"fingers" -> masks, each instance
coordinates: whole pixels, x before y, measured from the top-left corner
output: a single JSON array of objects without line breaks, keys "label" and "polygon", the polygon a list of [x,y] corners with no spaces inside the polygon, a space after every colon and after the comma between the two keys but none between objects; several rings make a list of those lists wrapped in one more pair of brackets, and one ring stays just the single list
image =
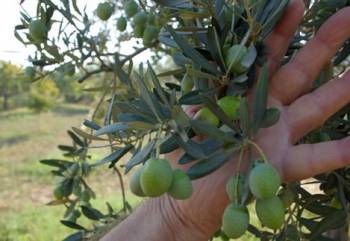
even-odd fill
[{"label": "fingers", "polygon": [[286,181],[292,181],[301,180],[321,173],[328,172],[333,170],[338,169],[350,164],[350,137],[344,139],[336,141],[327,142],[316,144],[305,144],[296,146],[291,149],[283,162],[283,175]]},{"label": "fingers", "polygon": [[296,98],[309,91],[313,82],[326,63],[328,63],[345,40],[349,38],[350,34],[350,7],[341,9],[327,21],[319,30],[314,38],[304,47],[303,47],[291,61],[280,69],[273,78],[270,91],[273,96],[279,99],[285,104],[289,104],[296,99]]},{"label": "fingers", "polygon": [[265,43],[267,47],[267,55],[269,63],[269,68],[271,73],[274,73],[279,66],[282,58],[285,54],[288,48],[291,37],[292,38],[302,19],[305,7],[303,0],[292,0],[289,4],[284,15],[278,24],[267,38]]},{"label": "fingers", "polygon": [[293,134],[292,139],[293,143],[299,140],[304,135],[320,126],[330,117],[344,106],[350,102],[350,96],[349,92],[350,86],[350,70],[345,74],[339,78],[329,82],[312,92],[300,98],[287,108],[288,123]]}]

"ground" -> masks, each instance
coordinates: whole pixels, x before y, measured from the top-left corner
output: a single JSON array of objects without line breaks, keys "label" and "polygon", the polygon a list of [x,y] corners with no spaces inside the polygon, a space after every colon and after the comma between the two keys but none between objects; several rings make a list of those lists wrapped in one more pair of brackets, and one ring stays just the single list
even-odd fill
[{"label": "ground", "polygon": [[[57,144],[70,144],[70,140],[65,131],[72,126],[79,126],[81,122],[88,115],[88,107],[76,105],[61,105],[50,112],[38,114],[26,109],[19,109],[14,111],[0,112],[0,229],[0,241],[59,241],[72,231],[59,223],[59,218],[63,213],[63,207],[50,207],[45,204],[52,200],[52,185],[56,180],[50,173],[50,168],[39,163],[40,158],[58,158],[62,155],[57,148]],[[91,178],[92,183],[102,196],[116,206],[120,205],[120,194],[116,176],[105,167],[101,167],[99,173]],[[100,152],[95,152],[93,158],[97,160],[104,155]],[[105,201],[96,204],[103,207]],[[139,200],[133,199],[134,204]]]},{"label": "ground", "polygon": [[[73,231],[59,223],[59,219],[63,214],[63,208],[59,206],[52,207],[46,205],[52,198],[52,185],[56,180],[50,173],[50,168],[39,163],[39,159],[52,158],[62,158],[61,153],[57,148],[57,144],[70,144],[70,140],[65,131],[72,126],[79,127],[82,120],[87,117],[89,111],[88,107],[77,105],[65,105],[59,106],[50,112],[38,114],[26,109],[19,109],[14,111],[0,112],[0,230],[0,241],[60,241]],[[106,167],[101,167],[97,174],[90,177],[90,182],[95,190],[98,190],[97,195],[103,197],[94,203],[105,211],[105,201],[109,202],[115,207],[121,206],[120,191],[116,176]],[[96,150],[93,154],[93,160],[99,160],[105,153]],[[128,193],[132,204],[136,205],[141,201]],[[245,236],[244,241],[253,239]],[[81,221],[86,224],[86,219]]]}]

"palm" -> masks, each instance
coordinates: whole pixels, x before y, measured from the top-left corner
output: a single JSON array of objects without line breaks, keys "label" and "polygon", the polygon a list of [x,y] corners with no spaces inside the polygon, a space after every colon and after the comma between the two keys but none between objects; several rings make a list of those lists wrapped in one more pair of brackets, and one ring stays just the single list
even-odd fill
[{"label": "palm", "polygon": [[[350,153],[349,148],[340,148],[350,143],[350,139],[321,143],[313,145],[294,145],[297,141],[310,131],[321,125],[333,114],[350,101],[350,96],[347,92],[350,86],[350,75],[346,74],[342,77],[326,84],[314,92],[309,93],[313,82],[323,67],[332,57],[340,46],[350,36],[350,8],[343,9],[330,19],[320,30],[313,40],[308,43],[288,64],[280,68],[278,64],[285,53],[289,40],[293,35],[303,14],[303,0],[292,1],[284,17],[265,43],[270,47],[269,62],[271,77],[268,104],[280,109],[281,117],[278,123],[270,128],[261,130],[256,138],[255,142],[260,146],[270,161],[278,170],[285,181],[299,180],[310,177],[319,173],[329,171],[343,166],[350,162]],[[228,199],[225,193],[225,185],[228,179],[235,171],[237,157],[232,157],[233,161],[230,161],[221,168],[207,177],[194,181],[194,193],[189,200],[178,202],[168,199],[177,207],[177,211],[182,211],[186,218],[193,219],[193,224],[201,222],[200,229],[213,231],[220,226],[220,218],[224,209],[228,203]],[[180,150],[169,155],[174,161],[178,158]]]}]

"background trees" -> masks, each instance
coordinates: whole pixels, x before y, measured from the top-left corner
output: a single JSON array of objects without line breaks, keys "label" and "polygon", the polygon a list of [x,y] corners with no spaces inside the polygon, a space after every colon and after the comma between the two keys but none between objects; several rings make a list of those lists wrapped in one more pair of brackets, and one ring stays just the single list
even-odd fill
[{"label": "background trees", "polygon": [[[123,209],[116,211],[108,203],[108,213],[103,213],[91,206],[91,199],[96,197],[86,180],[90,173],[98,167],[105,164],[117,173],[123,188],[121,165],[127,171],[151,157],[181,147],[188,153],[178,162],[187,163],[195,159],[201,160],[200,165],[193,165],[188,174],[193,178],[199,178],[213,171],[220,166],[235,149],[234,143],[230,143],[233,133],[249,138],[261,128],[271,125],[278,119],[278,110],[266,108],[264,102],[265,84],[259,85],[253,121],[249,124],[249,118],[244,119],[244,110],[247,106],[244,98],[246,93],[260,78],[263,84],[267,76],[259,77],[254,66],[259,65],[264,71],[265,55],[263,41],[282,15],[288,1],[185,1],[181,0],[143,1],[105,1],[96,10],[96,15],[84,11],[77,1],[62,1],[40,0],[35,17],[23,12],[22,23],[16,27],[16,37],[25,44],[32,44],[38,49],[31,57],[32,65],[45,69],[40,74],[44,76],[56,71],[66,76],[79,72],[78,82],[88,82],[90,77],[103,73],[104,78],[98,80],[89,90],[98,93],[99,99],[91,119],[84,122],[85,130],[74,128],[68,133],[74,143],[69,146],[59,146],[67,159],[61,160],[43,160],[42,163],[56,167],[53,173],[60,178],[56,187],[56,199],[52,203],[65,205],[67,210],[62,221],[64,225],[80,230],[67,240],[81,240],[83,236],[92,237],[99,228],[88,229],[78,224],[81,213],[101,226],[129,213],[130,207],[122,189]],[[294,219],[277,233],[250,228],[250,232],[262,239],[295,240],[302,238],[318,240],[327,239],[323,234],[327,231],[347,224],[345,212],[349,201],[348,168],[317,176],[317,180],[325,194],[313,195],[297,183],[285,188],[297,195],[298,199],[291,211]],[[336,11],[348,5],[349,1],[323,1],[306,1],[307,9],[304,20],[294,38],[285,57],[285,62],[311,38],[323,22]],[[349,110],[347,106],[323,126],[306,137],[302,142],[311,143],[332,139],[336,140],[348,135],[350,127],[347,122]],[[349,64],[346,59],[350,52],[348,40],[315,82],[315,88],[328,81],[335,75],[341,75]],[[204,104],[217,125],[221,122],[229,127],[228,133],[205,123],[189,120],[179,105]],[[233,122],[219,110],[217,101],[223,94],[241,98],[241,112],[240,123]],[[88,149],[96,141],[105,141],[112,152],[96,163],[90,163]],[[159,72],[151,65],[165,56],[171,56],[174,63],[170,69]],[[190,141],[198,132],[212,138],[212,142],[198,144]],[[226,154],[220,156],[203,153],[203,149],[214,144],[218,147],[215,151]],[[145,58],[154,60],[135,65],[134,58],[147,51]],[[133,157],[122,164],[118,163],[129,152]],[[340,203],[344,211],[333,206],[332,201]],[[305,210],[312,213],[313,217],[303,216]],[[225,240],[225,234],[218,232],[218,236]],[[132,42],[136,48],[126,47]],[[132,51],[124,53],[125,48]],[[210,161],[218,164],[209,165]]]},{"label": "background trees", "polygon": [[11,98],[17,95],[17,96],[28,91],[29,87],[30,87],[28,79],[24,76],[22,68],[13,64],[7,62],[1,61],[0,64],[0,92],[2,99],[2,109],[7,111],[10,107],[10,102],[9,104],[10,98]]}]

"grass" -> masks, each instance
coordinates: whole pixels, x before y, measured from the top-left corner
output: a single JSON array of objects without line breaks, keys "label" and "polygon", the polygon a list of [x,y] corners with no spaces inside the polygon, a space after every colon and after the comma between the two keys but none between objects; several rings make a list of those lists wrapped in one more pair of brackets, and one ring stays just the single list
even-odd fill
[{"label": "grass", "polygon": [[[0,241],[59,241],[71,233],[72,229],[67,228],[60,224],[59,219],[63,216],[64,208],[60,206],[50,206],[44,205],[52,200],[52,184],[56,181],[50,173],[50,168],[39,163],[38,160],[48,158],[61,158],[61,153],[57,148],[57,144],[70,144],[70,140],[65,131],[71,126],[78,126],[88,113],[88,109],[82,106],[68,105],[62,105],[48,113],[37,114],[25,109],[6,112],[0,112],[0,128],[1,132],[0,143]],[[111,171],[107,171],[104,166],[90,178],[89,182],[94,190],[97,190],[97,195],[103,198],[93,201],[94,205],[106,212],[106,200],[114,207],[121,207],[120,192],[116,176]],[[94,151],[93,159],[97,160],[105,155],[100,151]],[[129,200],[133,206],[141,200],[130,195]],[[246,235],[240,241],[251,241],[256,240],[250,235]],[[251,216],[252,223],[257,223],[257,216]],[[86,224],[88,220],[82,220],[82,224]],[[214,241],[221,241],[219,238]]]},{"label": "grass", "polygon": [[[72,143],[65,131],[71,126],[79,126],[81,122],[88,115],[88,107],[76,105],[60,105],[51,112],[38,114],[26,109],[19,109],[14,111],[0,112],[0,187],[0,241],[60,241],[72,231],[59,223],[59,217],[63,216],[64,208],[60,206],[50,207],[46,205],[52,198],[52,185],[56,180],[50,173],[50,168],[39,163],[39,159],[52,158],[63,158],[57,148],[57,144],[68,144]],[[120,206],[121,202],[116,176],[108,171],[102,170],[91,177],[91,184],[94,189],[98,190],[97,194],[102,197],[101,201],[95,201],[95,206],[106,210],[105,201],[109,201],[113,207]],[[94,160],[102,157],[103,153],[95,151],[93,156]],[[139,200],[131,197],[131,203],[135,205]]]}]

